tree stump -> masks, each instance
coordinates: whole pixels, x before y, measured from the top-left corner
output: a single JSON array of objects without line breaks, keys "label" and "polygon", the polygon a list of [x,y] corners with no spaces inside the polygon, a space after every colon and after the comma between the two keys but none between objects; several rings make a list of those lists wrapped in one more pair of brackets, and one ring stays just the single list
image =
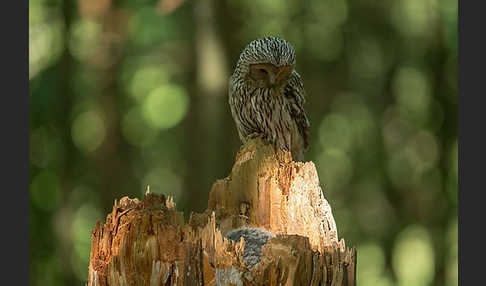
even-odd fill
[{"label": "tree stump", "polygon": [[[93,229],[88,286],[155,285],[346,285],[356,285],[356,252],[354,248],[346,248],[343,239],[339,240],[331,209],[322,192],[313,162],[301,163],[292,161],[289,151],[276,150],[257,138],[247,142],[237,154],[235,163],[229,176],[214,183],[211,191],[207,209],[203,214],[192,213],[188,223],[184,222],[183,213],[176,211],[172,198],[149,193],[141,200],[125,197],[115,203],[103,226],[99,221]],[[224,236],[236,229],[250,230],[270,236],[256,249],[252,240],[246,241],[244,237],[236,241],[228,239]],[[256,250],[256,260],[249,260],[247,250]]]}]

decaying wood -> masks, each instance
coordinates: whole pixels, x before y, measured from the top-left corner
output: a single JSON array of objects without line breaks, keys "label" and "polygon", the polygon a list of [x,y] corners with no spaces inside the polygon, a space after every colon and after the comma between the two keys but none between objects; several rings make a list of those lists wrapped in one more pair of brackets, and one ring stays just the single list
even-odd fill
[{"label": "decaying wood", "polygon": [[[258,138],[246,143],[237,155],[231,174],[227,178],[216,181],[211,191],[207,210],[201,214],[193,213],[188,224],[184,222],[183,213],[176,211],[174,201],[148,192],[141,201],[125,197],[115,204],[104,225],[98,222],[92,233],[92,241],[88,286],[107,285],[113,286],[130,285],[343,285],[355,285],[356,250],[345,247],[344,239],[338,240],[337,230],[330,207],[323,195],[313,162],[301,163],[292,162],[289,152],[276,151]],[[240,227],[263,228],[277,235],[263,246],[261,261],[252,268],[247,267],[243,258],[245,241],[234,242],[223,237],[229,231]]]}]

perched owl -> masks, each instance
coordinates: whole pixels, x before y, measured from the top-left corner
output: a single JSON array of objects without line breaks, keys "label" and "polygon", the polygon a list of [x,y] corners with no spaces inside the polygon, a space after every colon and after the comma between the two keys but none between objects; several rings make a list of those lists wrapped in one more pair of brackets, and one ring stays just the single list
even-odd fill
[{"label": "perched owl", "polygon": [[244,143],[252,136],[259,135],[275,145],[275,147],[290,151],[294,160],[303,161],[303,154],[309,146],[309,122],[303,107],[305,102],[303,83],[298,73],[294,70],[295,64],[295,53],[293,47],[284,39],[273,37],[266,37],[252,41],[247,45],[240,55],[234,71],[229,80],[229,103],[232,115],[237,127],[240,138]]}]

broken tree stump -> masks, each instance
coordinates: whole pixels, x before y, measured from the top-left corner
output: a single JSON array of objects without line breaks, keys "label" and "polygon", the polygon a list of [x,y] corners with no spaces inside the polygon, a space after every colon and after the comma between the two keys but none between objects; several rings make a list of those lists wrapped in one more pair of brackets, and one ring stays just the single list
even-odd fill
[{"label": "broken tree stump", "polygon": [[[203,213],[192,213],[188,223],[184,222],[183,213],[176,211],[172,198],[148,193],[141,201],[125,197],[115,204],[104,225],[98,222],[92,232],[92,242],[89,269],[88,286],[155,285],[337,285],[356,285],[356,249],[346,247],[343,239],[338,240],[338,235],[331,209],[322,192],[313,162],[301,163],[292,161],[290,153],[273,148],[257,138],[247,142],[237,154],[235,163],[229,176],[214,183],[211,191],[207,210]],[[230,232],[248,228],[257,233],[268,234],[268,240],[261,241],[261,247],[255,247],[254,240],[243,237],[235,241],[225,238]],[[247,250],[257,257],[250,261]]]}]

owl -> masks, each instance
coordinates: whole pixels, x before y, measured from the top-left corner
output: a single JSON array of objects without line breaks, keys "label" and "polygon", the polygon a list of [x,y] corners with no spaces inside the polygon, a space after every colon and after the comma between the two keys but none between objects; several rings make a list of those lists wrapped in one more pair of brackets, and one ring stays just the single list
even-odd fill
[{"label": "owl", "polygon": [[272,37],[265,37],[250,42],[241,53],[234,71],[229,80],[229,103],[233,119],[235,121],[239,136],[243,143],[255,136],[261,136],[276,147],[289,151],[295,161],[304,161],[303,156],[309,145],[309,121],[304,110],[305,94],[301,78],[295,70],[295,52],[291,44],[282,38]]}]

